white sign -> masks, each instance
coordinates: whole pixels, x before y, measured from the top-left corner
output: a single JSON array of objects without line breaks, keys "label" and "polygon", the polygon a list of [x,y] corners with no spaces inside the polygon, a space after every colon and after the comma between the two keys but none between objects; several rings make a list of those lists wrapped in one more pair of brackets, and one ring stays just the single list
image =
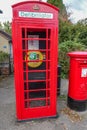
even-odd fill
[{"label": "white sign", "polygon": [[47,0],[40,0],[43,2],[47,2]]},{"label": "white sign", "polygon": [[39,48],[39,40],[33,40],[33,38],[39,38],[39,35],[28,35],[28,38],[32,38],[32,40],[28,40],[28,49],[31,50],[38,50]]},{"label": "white sign", "polygon": [[82,68],[81,77],[87,77],[87,68]]},{"label": "white sign", "polygon": [[53,14],[51,13],[43,13],[33,12],[29,12],[19,11],[19,15],[18,13],[19,17],[32,18],[40,18],[47,19],[45,18],[49,19],[53,19]]}]

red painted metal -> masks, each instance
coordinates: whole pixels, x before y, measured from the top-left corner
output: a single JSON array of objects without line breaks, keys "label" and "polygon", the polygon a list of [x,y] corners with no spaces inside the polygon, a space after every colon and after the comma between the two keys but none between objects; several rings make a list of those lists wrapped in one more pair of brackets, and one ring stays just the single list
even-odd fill
[{"label": "red painted metal", "polygon": [[87,52],[71,52],[67,54],[70,56],[70,68],[69,81],[69,85],[68,96],[73,99],[77,101],[82,101],[87,100],[87,73],[86,75],[87,71],[86,73],[87,69]]},{"label": "red painted metal", "polygon": [[[17,119],[20,120],[25,120],[35,118],[41,118],[45,117],[56,116],[57,115],[56,104],[57,82],[57,66],[58,62],[57,61],[58,55],[57,51],[58,47],[58,12],[59,10],[55,7],[47,3],[35,1],[26,1],[28,2],[23,2],[16,4],[12,6],[13,10],[12,32],[13,42],[14,63],[15,79],[15,85],[16,101],[16,105]],[[49,13],[54,17],[48,18],[36,18],[31,16],[31,17],[26,16],[20,17],[19,14],[20,11],[26,12],[45,13]],[[43,59],[39,61],[38,57],[37,60],[30,60],[28,57],[29,52],[33,51],[35,55],[35,57],[37,56],[36,51],[38,52],[38,51],[43,55]],[[39,48],[34,50],[29,48],[30,44],[31,41],[35,42],[35,40],[37,41],[38,39],[39,43]],[[30,68],[29,63],[31,62],[42,62],[40,66],[36,68]],[[35,36],[37,37],[30,37],[31,35]],[[41,65],[43,65],[45,66],[41,68]],[[40,35],[39,36],[38,38],[36,35]],[[42,75],[40,76],[37,75]]]}]

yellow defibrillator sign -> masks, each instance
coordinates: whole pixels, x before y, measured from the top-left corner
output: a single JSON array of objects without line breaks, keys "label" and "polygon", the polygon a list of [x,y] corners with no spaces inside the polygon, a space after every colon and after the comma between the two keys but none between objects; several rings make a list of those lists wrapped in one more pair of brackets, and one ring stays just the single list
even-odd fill
[{"label": "yellow defibrillator sign", "polygon": [[42,64],[43,60],[43,54],[39,51],[31,51],[27,52],[27,53],[25,57],[25,60],[28,61],[28,66],[34,68],[38,67]]}]

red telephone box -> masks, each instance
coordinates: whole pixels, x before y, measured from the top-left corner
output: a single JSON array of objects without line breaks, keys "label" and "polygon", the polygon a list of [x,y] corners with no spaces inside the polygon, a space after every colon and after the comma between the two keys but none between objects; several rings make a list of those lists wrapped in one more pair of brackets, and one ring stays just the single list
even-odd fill
[{"label": "red telephone box", "polygon": [[83,111],[87,109],[87,52],[71,52],[67,54],[70,56],[70,68],[69,83],[68,98],[68,106],[72,109],[79,111]]},{"label": "red telephone box", "polygon": [[13,41],[14,61],[15,81],[16,101],[17,120],[23,120],[35,118],[40,118],[44,117],[57,116],[56,103],[57,83],[57,67],[58,61],[57,63],[58,53],[57,54],[58,46],[58,11],[60,11],[56,7],[44,2],[32,1],[25,1],[27,2],[22,2],[14,5],[12,6],[13,10],[12,31]]}]

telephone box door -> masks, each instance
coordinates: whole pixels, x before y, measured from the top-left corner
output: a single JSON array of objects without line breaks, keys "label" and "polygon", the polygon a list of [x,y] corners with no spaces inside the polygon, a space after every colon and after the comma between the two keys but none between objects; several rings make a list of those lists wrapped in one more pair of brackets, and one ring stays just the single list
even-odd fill
[{"label": "telephone box door", "polygon": [[[18,37],[16,34],[17,39],[19,39],[18,43],[17,44],[18,51],[13,53],[16,53],[16,56],[18,56],[19,72],[19,83],[20,87],[16,89],[17,111],[17,115],[19,120],[23,119],[27,119],[34,118],[43,117],[56,116],[56,97],[57,77],[56,79],[57,73],[57,67],[54,66],[57,66],[57,44],[53,44],[54,40],[56,41],[57,39],[54,34],[56,34],[57,33],[57,29],[56,28],[46,27],[41,28],[38,26],[28,26],[28,24],[25,25],[17,24],[16,33],[18,33]],[[15,71],[17,68],[18,67],[15,67]],[[14,51],[16,50],[15,48]],[[19,96],[20,98],[17,97]]]}]

